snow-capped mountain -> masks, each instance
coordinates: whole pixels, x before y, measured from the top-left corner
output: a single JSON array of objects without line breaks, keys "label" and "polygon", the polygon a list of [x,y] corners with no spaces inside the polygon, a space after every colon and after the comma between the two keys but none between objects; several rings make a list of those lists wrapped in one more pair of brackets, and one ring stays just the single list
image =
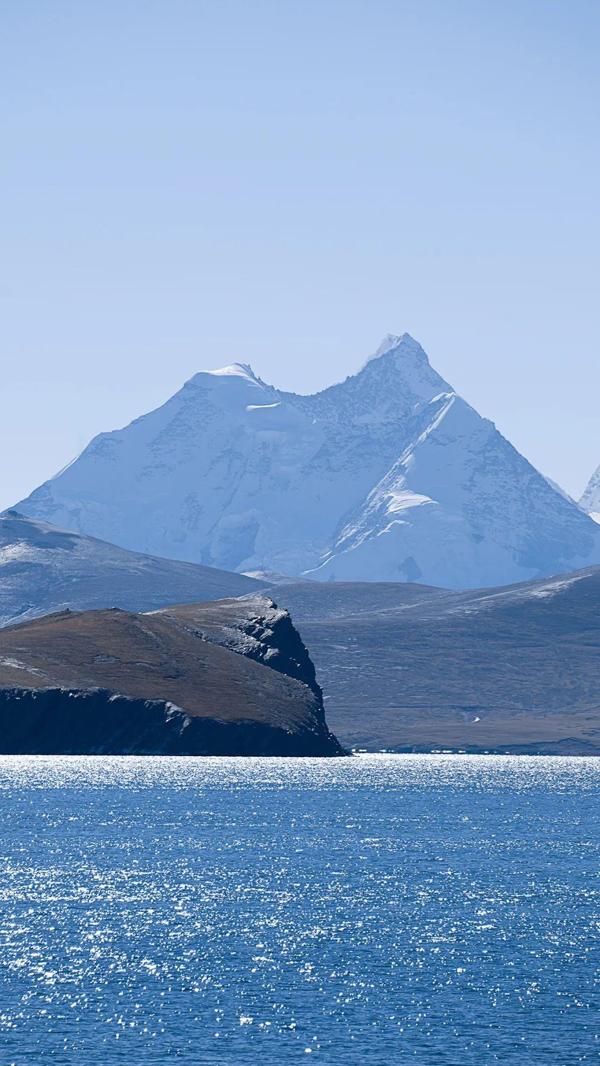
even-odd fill
[{"label": "snow-capped mountain", "polygon": [[263,382],[244,363],[196,375],[164,405],[120,430],[97,436],[75,462],[17,506],[26,513],[140,551],[241,571],[269,571],[308,575],[317,579],[408,580],[455,587],[508,583],[600,562],[600,530],[576,505],[561,495],[500,435],[491,422],[480,417],[431,367],[421,346],[407,334],[388,337],[359,373],[311,397],[282,392]]},{"label": "snow-capped mountain", "polygon": [[595,522],[600,523],[600,465],[595,471],[590,480],[580,500],[580,505],[590,516]]},{"label": "snow-capped mountain", "polygon": [[157,609],[175,603],[213,600],[252,593],[260,587],[258,583],[246,577],[188,563],[182,563],[130,552],[91,537],[75,534],[23,516],[13,510],[0,515],[0,627],[64,609],[84,610],[115,607],[132,611]]}]

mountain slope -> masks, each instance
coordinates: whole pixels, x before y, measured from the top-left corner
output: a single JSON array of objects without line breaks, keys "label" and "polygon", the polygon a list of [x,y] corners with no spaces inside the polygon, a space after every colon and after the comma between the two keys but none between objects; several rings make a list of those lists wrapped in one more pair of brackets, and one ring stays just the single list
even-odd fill
[{"label": "mountain slope", "polygon": [[316,579],[409,580],[460,588],[505,583],[600,561],[600,530],[578,507],[559,493],[432,369],[422,348],[406,334],[388,338],[358,374],[311,397],[285,393],[265,384],[243,363],[195,376],[164,405],[121,430],[96,437],[77,460],[18,506],[26,513],[118,543],[128,548],[240,571],[276,571],[286,574],[308,573]]},{"label": "mountain slope", "polygon": [[328,724],[344,745],[374,750],[425,751],[445,749],[473,751],[517,751],[535,753],[600,754],[600,566],[573,573],[503,588],[458,592],[407,584],[304,582],[277,588],[277,597],[291,612],[314,661],[324,690]]},{"label": "mountain slope", "polygon": [[598,557],[598,535],[574,504],[558,492],[501,436],[490,421],[483,419],[456,394],[446,394],[428,405],[426,426],[405,447],[402,454],[353,515],[348,518],[323,565],[311,577],[333,577],[338,580],[361,579],[367,572],[373,580],[402,579],[456,587],[470,587],[478,585],[477,576],[484,575],[486,585],[500,585],[516,576],[560,571]]},{"label": "mountain slope", "polygon": [[255,596],[247,600],[189,605],[143,614],[111,610],[56,614],[0,630],[0,751],[4,753],[303,755],[337,755],[343,752],[325,724],[322,699],[310,659],[287,613],[268,600]]},{"label": "mountain slope", "polygon": [[0,626],[68,608],[76,610],[115,607],[131,610],[150,610],[175,602],[203,601],[247,594],[259,588],[259,583],[240,575],[187,563],[180,563],[130,552],[99,540],[65,531],[12,511],[0,515]]},{"label": "mountain slope", "polygon": [[600,467],[598,467],[592,476],[580,500],[580,505],[595,521],[600,523]]}]

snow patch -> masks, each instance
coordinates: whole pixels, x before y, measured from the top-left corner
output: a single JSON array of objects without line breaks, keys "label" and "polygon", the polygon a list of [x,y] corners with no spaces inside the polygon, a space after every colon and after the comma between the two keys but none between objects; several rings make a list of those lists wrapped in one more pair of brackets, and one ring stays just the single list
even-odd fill
[{"label": "snow patch", "polygon": [[258,380],[249,364],[236,363],[220,368],[205,372],[212,376],[223,377],[241,377],[255,382]]}]

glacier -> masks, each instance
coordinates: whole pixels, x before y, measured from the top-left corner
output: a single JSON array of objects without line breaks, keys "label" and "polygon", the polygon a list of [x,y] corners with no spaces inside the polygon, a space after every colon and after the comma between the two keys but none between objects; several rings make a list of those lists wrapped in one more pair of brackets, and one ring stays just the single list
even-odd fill
[{"label": "glacier", "polygon": [[197,373],[161,407],[138,418],[123,429],[97,435],[75,461],[16,505],[20,512],[136,551],[243,573],[272,571],[320,580],[415,581],[452,588],[469,588],[523,581],[600,562],[600,528],[580,507],[559,491],[434,370],[420,344],[407,334],[388,336],[358,373],[311,396],[284,392],[262,381],[246,363],[235,363],[215,371]]}]

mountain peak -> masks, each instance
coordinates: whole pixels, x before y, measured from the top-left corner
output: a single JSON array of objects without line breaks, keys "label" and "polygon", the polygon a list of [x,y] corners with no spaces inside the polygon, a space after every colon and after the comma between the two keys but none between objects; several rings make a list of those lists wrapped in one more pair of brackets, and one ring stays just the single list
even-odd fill
[{"label": "mountain peak", "polygon": [[403,334],[397,335],[389,333],[385,335],[377,349],[366,361],[365,366],[384,356],[391,354],[398,354],[399,356],[410,355],[417,356],[424,363],[428,365],[429,363],[426,353],[420,344],[409,333],[405,332]]},{"label": "mountain peak", "polygon": [[384,336],[378,348],[375,353],[374,357],[384,354],[390,350],[399,347],[402,343],[420,346],[409,333],[405,332],[399,335],[388,333]]},{"label": "mountain peak", "polygon": [[214,370],[206,372],[212,376],[223,377],[233,376],[245,378],[254,382],[259,381],[252,368],[249,364],[240,363],[236,362]]},{"label": "mountain peak", "polygon": [[417,402],[428,402],[439,394],[453,391],[452,387],[431,365],[424,348],[407,332],[400,335],[387,334],[375,352],[349,381],[360,387],[369,389],[373,399],[371,415],[396,410],[398,402],[406,411]]},{"label": "mountain peak", "polygon": [[311,396],[282,392],[260,380],[246,363],[198,374],[165,404],[117,432],[96,438],[77,461],[18,505],[22,512],[135,550],[239,571],[274,570],[284,574],[318,573],[318,579],[398,581],[407,579],[457,587],[501,584],[584,566],[600,560],[600,528],[577,507],[559,494],[437,374],[419,343],[406,333],[386,336],[374,356],[361,371]]},{"label": "mountain peak", "polygon": [[184,388],[209,388],[214,392],[224,395],[242,395],[250,387],[254,389],[264,390],[269,388],[254,371],[249,364],[237,362],[215,369],[196,372],[186,383]]},{"label": "mountain peak", "polygon": [[250,365],[244,363],[236,362],[216,369],[199,371],[192,376],[185,384],[207,384],[207,379],[240,379],[260,386],[264,386],[264,382],[257,376]]},{"label": "mountain peak", "polygon": [[383,338],[375,352],[369,359],[377,358],[394,348],[398,347],[402,340],[402,335],[395,335],[388,332]]}]

